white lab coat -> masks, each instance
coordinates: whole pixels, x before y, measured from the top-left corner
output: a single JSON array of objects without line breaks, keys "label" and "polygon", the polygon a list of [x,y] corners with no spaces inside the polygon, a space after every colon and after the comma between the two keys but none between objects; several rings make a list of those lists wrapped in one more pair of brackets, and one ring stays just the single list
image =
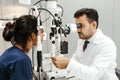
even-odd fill
[{"label": "white lab coat", "polygon": [[84,41],[84,40],[79,39],[78,42],[77,48],[75,53],[74,53],[72,58],[70,59],[70,63],[68,65],[66,69],[67,71],[75,76],[77,80],[118,80],[117,76],[115,75],[116,61],[116,47],[113,41],[108,37],[104,35],[100,29],[97,29],[97,31],[95,35],[91,38],[89,40],[90,42],[87,47],[85,51],[83,53],[83,48],[82,48]]}]

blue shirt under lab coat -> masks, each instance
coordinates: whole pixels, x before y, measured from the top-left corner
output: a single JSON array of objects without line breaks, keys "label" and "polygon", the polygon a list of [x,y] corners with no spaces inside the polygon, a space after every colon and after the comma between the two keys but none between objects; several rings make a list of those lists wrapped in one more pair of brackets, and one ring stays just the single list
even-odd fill
[{"label": "blue shirt under lab coat", "polygon": [[21,50],[18,48],[14,46],[10,48],[5,51],[0,57],[0,80],[32,80],[32,67],[30,58]]}]

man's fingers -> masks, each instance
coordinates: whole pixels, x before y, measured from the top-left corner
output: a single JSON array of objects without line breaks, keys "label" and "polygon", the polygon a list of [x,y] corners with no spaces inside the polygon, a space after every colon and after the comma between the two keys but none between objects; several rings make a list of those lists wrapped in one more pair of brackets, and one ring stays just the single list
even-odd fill
[{"label": "man's fingers", "polygon": [[56,65],[56,57],[51,57],[53,63]]},{"label": "man's fingers", "polygon": [[51,57],[51,59],[55,61],[56,59],[56,57]]}]

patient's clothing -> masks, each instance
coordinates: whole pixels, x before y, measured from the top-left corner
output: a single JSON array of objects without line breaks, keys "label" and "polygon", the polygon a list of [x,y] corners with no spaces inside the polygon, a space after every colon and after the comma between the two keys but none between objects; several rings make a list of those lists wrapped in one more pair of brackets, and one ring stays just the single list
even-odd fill
[{"label": "patient's clothing", "polygon": [[0,80],[32,80],[32,67],[30,58],[21,50],[18,48],[14,46],[10,48],[5,51],[0,57]]}]

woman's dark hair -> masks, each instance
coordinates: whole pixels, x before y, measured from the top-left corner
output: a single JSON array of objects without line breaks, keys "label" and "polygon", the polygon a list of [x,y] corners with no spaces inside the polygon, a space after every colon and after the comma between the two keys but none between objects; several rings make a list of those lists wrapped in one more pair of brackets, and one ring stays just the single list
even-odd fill
[{"label": "woman's dark hair", "polygon": [[11,41],[13,39],[14,40],[16,44],[20,44],[24,50],[26,48],[27,42],[28,41],[31,34],[33,31],[37,36],[37,18],[35,16],[29,15],[24,15],[20,17],[13,23],[13,24],[9,22],[7,23],[3,31],[3,36],[4,40],[9,41]]},{"label": "woman's dark hair", "polygon": [[85,14],[87,16],[88,20],[90,23],[94,21],[96,21],[97,22],[97,26],[98,28],[98,18],[99,18],[98,14],[96,10],[91,8],[83,8],[78,10],[77,10],[74,15],[74,18],[79,18],[79,17],[84,15]]}]

